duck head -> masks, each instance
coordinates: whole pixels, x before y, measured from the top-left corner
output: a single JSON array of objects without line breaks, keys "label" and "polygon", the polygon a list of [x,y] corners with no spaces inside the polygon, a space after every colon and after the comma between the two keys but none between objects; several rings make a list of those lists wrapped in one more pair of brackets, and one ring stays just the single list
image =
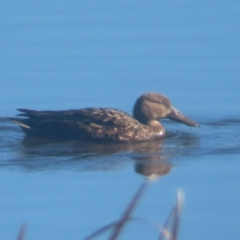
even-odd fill
[{"label": "duck head", "polygon": [[136,101],[133,110],[133,117],[143,124],[151,125],[152,122],[155,122],[163,118],[168,118],[173,120],[179,122],[183,123],[189,126],[199,126],[196,122],[183,115],[181,112],[174,108],[169,100],[164,96],[162,94],[150,92],[151,93],[146,93],[140,96]]}]

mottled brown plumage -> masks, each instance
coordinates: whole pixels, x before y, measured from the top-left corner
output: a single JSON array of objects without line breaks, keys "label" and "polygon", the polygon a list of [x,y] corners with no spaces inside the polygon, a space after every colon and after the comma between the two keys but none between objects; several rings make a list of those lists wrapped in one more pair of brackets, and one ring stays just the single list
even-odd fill
[{"label": "mottled brown plumage", "polygon": [[24,109],[17,109],[22,113],[17,116],[27,117],[25,118],[10,118],[10,120],[19,125],[27,136],[40,137],[56,139],[68,139],[87,140],[101,142],[137,142],[160,138],[165,135],[165,130],[158,120],[167,117],[177,121],[179,121],[191,126],[198,126],[195,122],[185,117],[178,111],[172,107],[170,101],[162,95],[157,93],[146,93],[139,97],[136,102],[133,109],[133,117],[123,112],[116,109],[106,108],[88,108],[75,110],[57,111],[39,111]]}]

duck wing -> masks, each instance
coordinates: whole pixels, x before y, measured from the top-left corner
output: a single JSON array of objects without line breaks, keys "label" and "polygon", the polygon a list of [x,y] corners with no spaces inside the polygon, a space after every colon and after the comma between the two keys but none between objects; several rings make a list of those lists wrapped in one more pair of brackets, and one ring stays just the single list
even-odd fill
[{"label": "duck wing", "polygon": [[18,109],[21,113],[17,115],[24,118],[9,118],[15,123],[19,125],[28,136],[43,137],[58,139],[78,139],[102,141],[127,141],[135,135],[135,131],[141,124],[129,115],[119,110],[108,108],[86,108],[82,109],[61,111],[40,111],[25,109]]},{"label": "duck wing", "polygon": [[34,121],[44,122],[45,121],[68,121],[77,123],[81,122],[87,125],[93,123],[106,126],[119,126],[126,125],[130,122],[134,122],[136,124],[136,120],[126,113],[123,112],[116,109],[106,108],[86,108],[84,109],[76,109],[60,111],[39,111],[27,109],[16,109],[21,112],[21,113],[16,116],[26,117],[25,121],[30,119]]}]

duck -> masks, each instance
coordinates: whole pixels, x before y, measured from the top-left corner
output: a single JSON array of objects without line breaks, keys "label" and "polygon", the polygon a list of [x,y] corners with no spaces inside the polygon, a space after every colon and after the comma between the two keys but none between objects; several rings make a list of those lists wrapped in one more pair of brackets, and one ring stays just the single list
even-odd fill
[{"label": "duck", "polygon": [[12,122],[20,126],[27,137],[33,137],[61,140],[82,140],[105,143],[128,143],[148,141],[162,138],[165,136],[166,132],[159,120],[166,118],[191,126],[199,126],[196,122],[187,117],[175,108],[172,105],[168,98],[159,93],[153,92],[149,92],[141,95],[136,101],[133,108],[133,114],[132,116],[120,110],[112,108],[89,108],[54,111],[40,111],[21,108],[17,109],[20,113],[17,117],[9,118]]}]

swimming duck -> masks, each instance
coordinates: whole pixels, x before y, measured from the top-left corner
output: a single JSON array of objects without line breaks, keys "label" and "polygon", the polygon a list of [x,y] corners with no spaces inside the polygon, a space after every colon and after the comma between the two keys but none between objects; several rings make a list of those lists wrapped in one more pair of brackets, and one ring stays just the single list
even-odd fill
[{"label": "swimming duck", "polygon": [[10,118],[11,121],[20,126],[27,136],[48,138],[55,139],[68,139],[87,140],[101,142],[139,142],[162,138],[165,134],[165,130],[159,120],[163,118],[169,118],[175,121],[181,122],[190,126],[198,126],[198,124],[185,116],[172,106],[169,100],[164,95],[157,93],[151,92],[141,95],[136,101],[133,108],[133,117],[126,113],[116,109],[108,108],[89,108],[59,111],[40,111],[25,109],[18,109],[21,113],[16,116],[26,117],[24,118]]}]

